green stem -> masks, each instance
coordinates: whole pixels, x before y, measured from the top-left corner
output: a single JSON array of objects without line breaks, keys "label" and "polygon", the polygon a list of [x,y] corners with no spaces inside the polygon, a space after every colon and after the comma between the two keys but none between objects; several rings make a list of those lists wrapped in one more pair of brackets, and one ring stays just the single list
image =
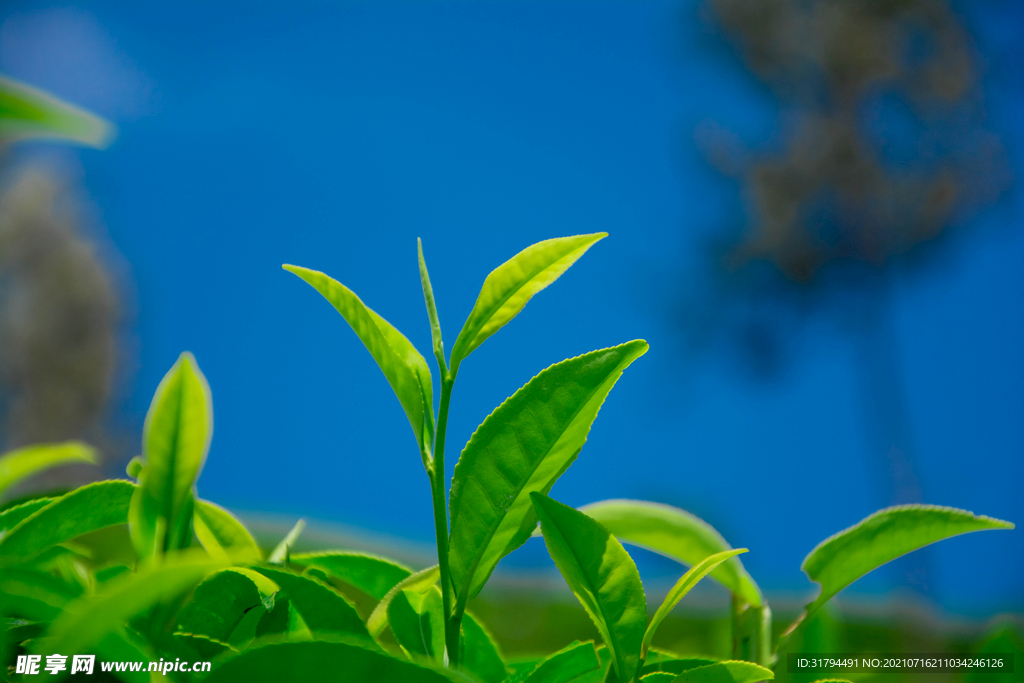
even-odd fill
[{"label": "green stem", "polygon": [[442,382],[434,450],[433,467],[431,473],[432,494],[436,535],[445,627],[445,636],[449,664],[453,669],[458,663],[458,654],[459,634],[458,623],[452,619],[451,606],[451,583],[448,559],[448,526],[445,481],[444,449],[446,429],[451,393],[454,380],[453,375],[445,375]]},{"label": "green stem", "polygon": [[769,668],[773,665],[771,647],[771,610],[766,602],[760,607],[755,607],[734,594],[732,598],[731,616],[733,637],[733,659],[747,661]]}]

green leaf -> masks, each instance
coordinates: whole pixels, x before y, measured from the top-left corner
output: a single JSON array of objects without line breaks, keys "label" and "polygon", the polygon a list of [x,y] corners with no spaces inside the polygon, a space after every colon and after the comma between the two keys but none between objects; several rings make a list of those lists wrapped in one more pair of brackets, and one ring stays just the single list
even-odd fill
[{"label": "green leaf", "polygon": [[182,354],[158,386],[146,417],[143,434],[143,457],[145,464],[139,475],[139,486],[132,500],[129,524],[133,543],[139,556],[144,558],[170,550],[187,547],[191,540],[194,484],[205,461],[213,430],[212,401],[208,385],[193,356],[187,352]]},{"label": "green leaf", "polygon": [[387,608],[388,623],[395,638],[407,653],[432,659],[437,663],[442,663],[445,647],[444,622],[441,593],[435,586],[424,592],[406,589],[398,592],[393,598]]},{"label": "green leaf", "polygon": [[40,90],[0,75],[0,144],[18,140],[37,138],[53,138],[66,140],[100,148],[106,147],[115,135],[113,125],[98,117]]},{"label": "green leaf", "polygon": [[3,615],[14,615],[31,620],[48,621],[58,616],[68,603],[79,597],[82,591],[80,586],[67,583],[52,575],[35,569],[19,568],[9,568],[0,573],[0,607]]},{"label": "green leaf", "polygon": [[83,534],[127,521],[129,502],[136,487],[131,482],[119,480],[108,480],[82,486],[38,509],[7,532],[0,541],[0,566],[7,566],[25,561],[53,546],[70,540]]},{"label": "green leaf", "polygon": [[379,366],[399,400],[411,425],[426,466],[431,452],[434,424],[431,374],[424,358],[398,330],[362,302],[353,292],[339,282],[321,272],[286,264],[282,267],[301,278],[319,292],[346,320]]},{"label": "green leaf", "polygon": [[177,631],[186,634],[197,634],[220,641],[227,642],[231,634],[248,611],[262,603],[263,599],[279,589],[276,583],[256,572],[239,568],[231,568],[211,574],[199,584],[190,602],[183,607],[177,618]]},{"label": "green leaf", "polygon": [[774,673],[770,670],[752,663],[740,661],[725,661],[686,670],[674,679],[675,683],[755,683],[774,679]]},{"label": "green leaf", "polygon": [[[636,500],[615,499],[594,503],[581,507],[581,511],[598,521],[622,541],[645,548],[691,566],[696,565],[709,556],[732,549],[723,537],[710,525],[688,512],[668,505]],[[733,558],[718,567],[709,575],[745,601],[755,606],[760,606],[764,603],[761,592],[738,558]]]},{"label": "green leaf", "polygon": [[536,491],[546,493],[576,458],[605,399],[624,369],[649,348],[646,342],[639,340],[562,361],[542,371],[490,414],[470,438],[455,468],[450,497],[451,527],[448,558],[459,610],[481,590],[500,559],[526,541],[538,522],[528,495]]},{"label": "green leaf", "polygon": [[569,683],[590,672],[597,670],[600,666],[593,642],[582,642],[576,641],[568,646],[550,655],[539,662],[531,669],[511,678],[509,683]]},{"label": "green leaf", "polygon": [[652,647],[641,671],[641,677],[651,673],[660,672],[672,674],[673,678],[684,671],[695,668],[717,663],[715,659],[701,658],[680,658],[676,656],[667,656],[663,653],[658,653]]},{"label": "green leaf", "polygon": [[366,625],[371,636],[377,638],[387,624],[387,611],[390,603],[398,593],[406,589],[425,593],[435,586],[440,576],[439,566],[434,565],[411,575],[394,586],[380,601],[367,620]]},{"label": "green leaf", "polygon": [[421,239],[417,238],[418,259],[421,282],[431,328],[432,346],[442,375],[447,373],[447,366],[445,359],[441,329],[435,303],[434,296],[423,252]]},{"label": "green leaf", "polygon": [[323,571],[329,576],[352,586],[377,600],[381,600],[398,583],[411,575],[412,571],[404,566],[389,560],[364,553],[332,551],[291,555],[290,563],[304,567],[314,567]]},{"label": "green leaf", "polygon": [[[82,442],[70,441],[65,443],[32,445],[8,452],[0,456],[0,496],[8,488],[18,482],[35,474],[59,465],[82,462],[96,464],[96,450]],[[0,76],[0,88],[4,79]],[[0,89],[0,102],[2,100],[2,89]]]},{"label": "green leaf", "polygon": [[196,535],[203,547],[212,554],[224,554],[227,549],[247,551],[255,561],[261,558],[260,548],[243,524],[227,510],[209,501],[196,499],[194,511],[194,526]]},{"label": "green leaf", "polygon": [[656,672],[642,676],[640,680],[644,683],[670,683],[676,679],[676,674],[660,672]]},{"label": "green leaf", "polygon": [[255,632],[257,638],[269,635],[285,635],[292,639],[312,640],[313,638],[311,630],[287,594],[282,593],[274,597],[273,605],[269,607],[258,623]]},{"label": "green leaf", "polygon": [[670,590],[652,618],[644,636],[641,652],[641,659],[645,659],[657,628],[672,610],[701,579],[728,559],[741,553],[747,552],[747,549],[737,549],[720,552],[710,556],[696,564],[683,575]]},{"label": "green leaf", "polygon": [[266,561],[271,564],[284,564],[288,562],[290,554],[290,550],[298,539],[305,527],[305,520],[299,519],[293,527],[271,552]]},{"label": "green leaf", "polygon": [[489,337],[513,319],[522,310],[532,297],[555,281],[596,242],[605,237],[608,233],[597,233],[545,240],[528,247],[495,269],[487,276],[473,308],[457,338],[451,353],[451,376],[455,376],[462,361]]},{"label": "green leaf", "polygon": [[64,613],[53,621],[46,638],[36,643],[35,652],[46,654],[57,652],[87,652],[108,634],[124,625],[129,619],[146,611],[155,604],[181,595],[198,583],[207,575],[224,567],[225,561],[210,558],[204,551],[185,551],[180,553],[168,554],[162,563],[148,565],[137,573],[117,578],[104,585],[98,594],[84,597],[68,605]]},{"label": "green leaf", "polygon": [[459,662],[461,667],[483,683],[501,683],[507,677],[508,672],[498,647],[493,637],[476,617],[468,612],[463,615],[460,642],[460,653]]},{"label": "green leaf", "polygon": [[[929,505],[901,505],[880,510],[853,526],[832,536],[821,543],[805,558],[801,568],[811,580],[820,583],[822,591],[818,598],[808,606],[802,619],[808,618],[837,593],[867,573],[905,554],[943,539],[970,532],[993,529],[1014,529],[1012,523],[954,508]],[[791,633],[800,621],[786,631]]]},{"label": "green leaf", "polygon": [[272,580],[288,598],[310,630],[317,632],[339,632],[365,636],[369,635],[365,625],[352,604],[342,595],[330,587],[313,578],[278,569],[259,567],[254,570]]},{"label": "green leaf", "polygon": [[544,539],[552,559],[594,623],[611,653],[615,669],[620,681],[631,681],[639,665],[646,620],[646,605],[642,583],[634,562],[616,538],[595,520],[540,493],[532,493],[531,498],[540,518]]},{"label": "green leaf", "polygon": [[355,638],[332,635],[324,635],[313,641],[272,640],[255,643],[239,655],[222,662],[204,679],[204,683],[279,683],[283,681],[319,681],[328,676],[332,683],[362,683],[391,681],[405,683],[448,683],[451,679],[443,672],[412,662],[394,658],[376,649],[373,644]]},{"label": "green leaf", "polygon": [[30,500],[3,510],[0,514],[0,540],[4,537],[8,531],[16,526],[23,520],[37,511],[53,502],[57,498],[51,497],[44,497]]}]

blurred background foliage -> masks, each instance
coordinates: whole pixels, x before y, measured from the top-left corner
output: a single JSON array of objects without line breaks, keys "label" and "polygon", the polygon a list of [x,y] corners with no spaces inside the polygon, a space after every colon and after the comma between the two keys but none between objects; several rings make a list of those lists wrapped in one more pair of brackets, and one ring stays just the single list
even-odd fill
[{"label": "blurred background foliage", "polygon": [[[921,501],[954,505],[1020,522],[1022,363],[1021,217],[1014,173],[1022,147],[1021,6],[1011,2],[950,3],[937,0],[750,0],[577,4],[345,3],[246,8],[224,3],[175,9],[16,1],[0,9],[0,69],[118,122],[122,136],[110,150],[67,152],[42,143],[6,144],[0,156],[0,436],[5,446],[79,437],[100,447],[108,475],[120,476],[160,371],[184,348],[195,351],[210,378],[217,407],[217,438],[200,490],[269,530],[279,515],[309,515],[350,525],[341,540],[420,563],[419,544],[432,533],[420,479],[392,397],[340,322],[278,275],[282,260],[321,268],[347,283],[426,351],[429,337],[416,284],[413,243],[422,234],[446,331],[455,333],[485,272],[525,245],[554,235],[609,230],[615,245],[590,256],[487,351],[499,369],[466,368],[452,423],[453,438],[470,432],[489,409],[542,367],[567,356],[642,335],[653,343],[649,361],[606,407],[585,450],[556,493],[575,505],[609,497],[651,498],[690,509],[751,550],[748,566],[786,615],[811,594],[795,567],[815,542],[887,504]],[[1001,538],[969,539],[907,558],[859,585],[807,632],[808,648],[926,651],[1020,646],[1024,549]],[[566,641],[593,636],[588,620],[559,589],[542,548],[532,542],[501,566],[496,586],[475,605],[511,653],[528,653],[553,633]],[[663,647],[726,654],[725,597],[710,588],[677,611]],[[672,563],[641,552],[640,569],[656,589],[678,570]],[[104,473],[86,468],[50,472],[35,488],[63,487]],[[524,599],[522,585],[544,586],[539,600]]]}]

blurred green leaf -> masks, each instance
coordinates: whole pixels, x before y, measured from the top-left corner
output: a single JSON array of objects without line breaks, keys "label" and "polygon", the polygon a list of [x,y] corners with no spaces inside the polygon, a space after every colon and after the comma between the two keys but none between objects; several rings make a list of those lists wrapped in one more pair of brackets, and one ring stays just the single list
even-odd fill
[{"label": "blurred green leaf", "polygon": [[653,638],[658,627],[672,610],[701,579],[728,559],[741,553],[747,552],[747,549],[738,549],[720,552],[710,556],[697,563],[682,576],[670,590],[652,618],[644,636],[641,652],[641,659],[645,659]]},{"label": "blurred green leaf", "polygon": [[92,531],[127,521],[129,502],[136,487],[131,482],[119,480],[108,480],[82,486],[36,510],[7,532],[0,540],[0,566],[7,566],[28,560],[46,549]]},{"label": "blurred green leaf", "polygon": [[305,528],[305,520],[299,519],[293,527],[271,552],[268,556],[267,562],[271,564],[284,564],[288,562],[291,549]]},{"label": "blurred green leaf", "polygon": [[138,555],[143,558],[169,550],[187,547],[191,541],[194,485],[205,461],[213,430],[212,401],[208,385],[193,356],[185,351],[160,382],[148,411],[143,431],[143,449],[144,467],[139,476],[139,487],[133,497],[129,513],[131,535]]},{"label": "blurred green leaf", "polygon": [[546,493],[576,458],[603,403],[625,368],[649,349],[646,342],[639,340],[562,361],[542,371],[490,414],[471,436],[455,468],[450,496],[451,528],[449,548],[450,571],[459,607],[478,594],[501,558],[527,541],[537,522],[528,494],[538,491]]},{"label": "blurred green leaf", "polygon": [[370,635],[375,638],[381,633],[387,624],[387,610],[392,599],[401,591],[406,589],[421,592],[426,592],[433,588],[438,582],[440,575],[439,567],[435,565],[415,573],[409,576],[394,586],[380,601],[367,620],[366,625]]},{"label": "blurred green leaf", "polygon": [[[623,542],[639,546],[692,566],[712,555],[732,549],[723,537],[710,525],[688,512],[668,505],[638,500],[613,499],[590,504],[579,508],[582,512],[597,520]],[[762,606],[763,598],[759,589],[747,572],[739,559],[735,557],[715,569],[710,576],[747,602],[755,606]]]},{"label": "blurred green leaf", "polygon": [[36,621],[49,621],[56,617],[68,603],[78,598],[82,592],[82,588],[78,585],[66,582],[46,572],[28,568],[18,567],[3,570],[0,574],[0,613],[7,616],[13,615]]},{"label": "blurred green leaf", "polygon": [[426,458],[432,449],[434,423],[431,374],[425,360],[406,337],[374,311],[365,306],[358,296],[339,282],[319,271],[285,264],[283,268],[301,278],[320,293],[345,319],[362,342],[384,374],[399,400],[414,432],[426,465]]},{"label": "blurred green leaf", "polygon": [[177,618],[177,632],[201,635],[220,641],[227,642],[231,634],[248,611],[261,604],[264,598],[278,590],[278,585],[266,577],[253,571],[236,568],[231,568],[214,573],[203,580],[197,587],[192,598],[182,609]]},{"label": "blurred green leaf", "polygon": [[451,353],[451,373],[455,375],[461,362],[490,336],[513,319],[525,306],[533,296],[555,281],[596,242],[605,237],[608,233],[597,233],[545,240],[528,247],[495,269],[487,276],[473,308],[457,338]]},{"label": "blurred green leaf", "polygon": [[642,676],[640,680],[644,683],[669,683],[675,680],[676,676],[675,674],[660,672],[655,672]]},{"label": "blurred green leaf", "polygon": [[461,667],[483,683],[501,683],[507,677],[508,673],[499,649],[493,637],[475,616],[468,612],[463,615],[460,642],[461,651],[459,661]]},{"label": "blurred green leaf", "polygon": [[614,667],[620,681],[631,681],[638,667],[646,622],[646,606],[643,586],[634,562],[615,537],[595,520],[540,493],[533,492],[531,498],[540,518],[544,539],[552,559],[594,623],[611,653]]},{"label": "blurred green leaf", "polygon": [[39,510],[53,502],[57,498],[51,497],[44,497],[30,500],[20,504],[9,507],[0,512],[0,540],[4,537],[8,531],[16,526],[22,521]]},{"label": "blurred green leaf", "polygon": [[595,671],[601,667],[596,653],[593,642],[581,642],[577,641],[539,661],[535,666],[530,669],[510,678],[508,683],[567,683],[574,682],[587,673]]},{"label": "blurred green leaf", "polygon": [[66,140],[100,148],[106,147],[115,135],[113,126],[99,117],[37,89],[4,76],[0,76],[0,144],[16,140],[39,138],[53,138]]},{"label": "blurred green leaf", "polygon": [[423,592],[408,589],[400,591],[393,597],[387,608],[388,623],[395,638],[408,653],[432,659],[437,663],[443,663],[445,644],[444,623],[441,593],[435,586]]},{"label": "blurred green leaf", "polygon": [[657,672],[670,673],[674,677],[684,671],[695,668],[717,663],[714,659],[690,657],[686,658],[680,658],[674,655],[670,656],[665,653],[657,653],[652,647],[641,671],[641,676]]},{"label": "blurred green leaf", "polygon": [[822,591],[818,598],[808,606],[802,618],[786,631],[790,634],[799,623],[812,615],[831,598],[844,588],[869,572],[905,554],[943,539],[962,534],[982,530],[1015,528],[1012,523],[953,508],[929,505],[903,505],[880,510],[853,526],[832,536],[821,543],[805,558],[802,568],[809,578],[821,585]]},{"label": "blurred green leaf", "polygon": [[365,553],[328,551],[324,552],[292,555],[290,559],[291,563],[303,567],[316,567],[331,577],[347,583],[377,600],[381,600],[394,586],[412,574],[411,570],[395,562]]},{"label": "blurred green leaf", "polygon": [[774,673],[770,670],[752,663],[740,661],[726,661],[689,669],[680,674],[673,680],[677,683],[755,683],[774,679]]},{"label": "blurred green leaf", "polygon": [[199,499],[195,500],[194,516],[195,533],[201,544],[211,554],[224,553],[227,548],[248,551],[258,561],[261,557],[260,548],[243,524],[227,510],[209,501]]},{"label": "blurred green leaf", "polygon": [[258,567],[253,570],[268,578],[280,587],[280,593],[275,598],[275,602],[283,592],[312,632],[338,632],[364,636],[369,636],[365,625],[352,604],[342,595],[332,588],[311,577],[304,576],[280,569]]},{"label": "blurred green leaf", "polygon": [[448,683],[451,679],[445,672],[389,656],[378,649],[369,641],[328,634],[315,641],[289,641],[282,639],[271,639],[255,642],[241,654],[219,663],[205,679],[205,683],[280,683],[284,681],[318,681],[329,677],[332,683]]},{"label": "blurred green leaf", "polygon": [[76,440],[62,443],[31,445],[8,452],[0,456],[0,496],[9,487],[28,477],[56,466],[72,463],[85,463],[96,464],[96,451],[91,447]]}]

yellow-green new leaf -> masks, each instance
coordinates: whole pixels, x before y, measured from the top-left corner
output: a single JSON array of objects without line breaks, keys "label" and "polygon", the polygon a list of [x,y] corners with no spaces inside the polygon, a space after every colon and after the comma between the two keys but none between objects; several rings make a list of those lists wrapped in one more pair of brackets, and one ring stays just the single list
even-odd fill
[{"label": "yellow-green new leaf", "polygon": [[0,496],[9,487],[28,477],[56,466],[73,463],[96,463],[95,449],[81,442],[71,441],[63,443],[31,445],[8,452],[0,456]]},{"label": "yellow-green new leaf", "polygon": [[24,139],[41,138],[61,139],[100,148],[106,147],[113,138],[114,130],[113,126],[101,118],[38,89],[0,75],[0,144]]},{"label": "yellow-green new leaf", "polygon": [[194,530],[202,546],[212,554],[225,554],[228,549],[248,552],[254,560],[259,560],[261,556],[260,548],[242,522],[225,509],[209,501],[196,499],[194,510]]},{"label": "yellow-green new leaf", "polygon": [[486,418],[469,440],[455,468],[450,497],[451,525],[448,559],[458,606],[463,606],[480,591],[501,558],[524,543],[536,527],[537,518],[529,499],[530,492],[547,492],[578,455],[603,402],[626,367],[648,350],[646,341],[637,340],[563,361],[543,370]]},{"label": "yellow-green new leaf", "polygon": [[299,519],[293,527],[280,542],[276,545],[267,558],[267,562],[271,564],[284,564],[288,562],[291,549],[295,544],[304,529],[306,524],[304,519]]},{"label": "yellow-green new leaf", "polygon": [[[598,521],[623,542],[639,546],[692,566],[715,554],[731,550],[731,546],[712,526],[688,512],[672,506],[640,500],[615,499],[584,505],[580,510]],[[763,600],[761,592],[738,558],[731,558],[712,571],[710,576],[745,601],[755,606],[762,606]]]},{"label": "yellow-green new leaf", "polygon": [[801,568],[810,579],[821,584],[822,591],[818,598],[807,607],[804,618],[809,617],[841,590],[869,572],[903,555],[943,539],[973,531],[1016,528],[1012,523],[954,508],[930,505],[901,505],[880,510],[853,526],[832,536],[821,543],[805,558]]},{"label": "yellow-green new leaf", "polygon": [[666,596],[653,617],[645,633],[640,658],[645,659],[657,628],[673,609],[699,581],[726,560],[741,553],[747,552],[747,549],[735,549],[714,554],[697,563],[680,578]]},{"label": "yellow-green new leaf", "polygon": [[451,373],[455,375],[461,362],[490,336],[514,318],[522,310],[532,297],[555,281],[596,242],[606,237],[606,232],[545,240],[528,247],[492,271],[485,280],[479,296],[452,349],[451,358]]},{"label": "yellow-green new leaf", "polygon": [[536,492],[531,494],[532,502],[540,518],[542,531],[549,553],[565,580],[592,620],[610,652],[615,671],[620,681],[632,681],[639,665],[646,621],[646,606],[643,586],[634,562],[616,538],[599,523],[575,509]]},{"label": "yellow-green new leaf", "polygon": [[345,319],[367,349],[383,373],[399,400],[412,428],[425,461],[431,451],[433,438],[433,415],[432,384],[430,371],[423,357],[407,338],[374,311],[366,306],[356,294],[339,282],[321,272],[301,267],[285,264],[283,268],[299,277],[319,292]]},{"label": "yellow-green new leaf", "polygon": [[774,679],[774,674],[771,670],[752,663],[741,661],[724,661],[687,670],[680,674],[674,679],[674,683],[755,683]]},{"label": "yellow-green new leaf", "polygon": [[139,484],[130,511],[130,530],[137,553],[144,558],[160,552],[186,547],[191,540],[194,485],[205,461],[213,430],[212,400],[207,382],[191,353],[185,352],[159,383],[146,418],[143,434],[143,457],[145,464],[139,476]]}]

